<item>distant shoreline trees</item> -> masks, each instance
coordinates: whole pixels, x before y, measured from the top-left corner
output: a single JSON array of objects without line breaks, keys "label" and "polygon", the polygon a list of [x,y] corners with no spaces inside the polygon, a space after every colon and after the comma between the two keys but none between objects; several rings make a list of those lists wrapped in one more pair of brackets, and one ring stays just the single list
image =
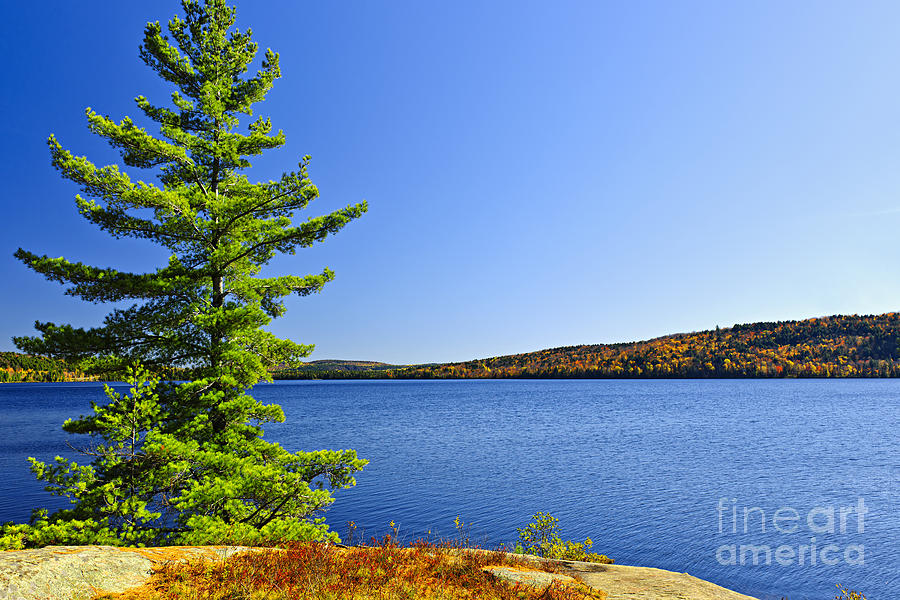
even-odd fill
[{"label": "distant shoreline trees", "polygon": [[373,367],[357,361],[328,361],[306,363],[294,368],[272,369],[274,379],[397,379],[540,378],[569,379],[580,378],[654,379],[701,378],[900,378],[900,314],[888,313],[881,315],[857,316],[835,316],[805,320],[747,324],[707,331],[667,336],[642,342],[561,347],[535,352],[455,363],[401,366],[378,363]]},{"label": "distant shoreline trees", "polygon": [[400,379],[531,378],[569,379],[584,378],[651,379],[706,378],[817,378],[900,377],[900,313],[889,313],[875,316],[835,316],[797,321],[756,323],[693,333],[672,335],[640,342],[603,345],[585,345],[547,349],[536,352],[445,364],[412,366],[376,371],[316,370],[305,367],[302,371],[278,370],[274,377],[284,379],[359,379],[382,378]]}]

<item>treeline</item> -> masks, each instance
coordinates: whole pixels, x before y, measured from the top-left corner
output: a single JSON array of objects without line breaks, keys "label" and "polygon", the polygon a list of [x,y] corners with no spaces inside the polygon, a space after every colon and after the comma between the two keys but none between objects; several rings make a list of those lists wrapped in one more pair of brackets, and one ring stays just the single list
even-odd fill
[{"label": "treeline", "polygon": [[528,353],[455,363],[414,366],[381,371],[325,372],[314,374],[315,378],[393,378],[404,379],[427,378],[764,378],[799,377],[900,377],[900,313],[890,313],[876,316],[835,316],[797,321],[763,322],[693,333],[671,335],[641,342],[561,347]]},{"label": "treeline", "polygon": [[[10,352],[0,352],[0,383],[31,382],[49,382],[92,381],[113,382],[122,380],[123,373],[110,371],[100,361],[77,366],[60,359]],[[169,367],[157,367],[151,371],[164,380],[184,380],[191,374],[184,369]]]},{"label": "treeline", "polygon": [[79,369],[67,365],[64,361],[38,356],[8,352],[0,352],[0,383],[11,382],[45,382],[82,381],[90,379]]},{"label": "treeline", "polygon": [[[297,368],[272,370],[274,379],[422,379],[467,378],[765,378],[800,377],[900,377],[900,313],[873,316],[835,316],[797,321],[763,322],[693,333],[671,335],[641,342],[561,347],[534,352],[455,363],[402,366],[363,361],[314,361]],[[57,360],[2,351],[0,355],[0,381],[67,381],[91,379],[107,380],[115,378],[92,372],[90,376]],[[182,379],[186,373],[173,369],[163,378]]]}]

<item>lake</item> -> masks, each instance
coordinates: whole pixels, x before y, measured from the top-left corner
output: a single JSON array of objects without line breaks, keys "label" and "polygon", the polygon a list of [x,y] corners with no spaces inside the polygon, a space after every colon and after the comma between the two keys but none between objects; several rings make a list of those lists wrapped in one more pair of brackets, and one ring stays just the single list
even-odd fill
[{"label": "lake", "polygon": [[[836,582],[866,593],[870,600],[893,597],[900,586],[900,501],[900,380],[472,380],[468,381],[294,381],[256,386],[253,394],[264,402],[282,404],[287,422],[267,427],[267,438],[293,450],[353,448],[372,462],[358,477],[357,488],[337,492],[335,505],[326,513],[329,524],[343,536],[351,519],[368,535],[383,535],[393,519],[408,540],[427,534],[452,536],[455,516],[470,524],[472,537],[489,547],[512,541],[534,513],[545,510],[559,518],[565,539],[594,539],[594,549],[621,563],[657,567],[691,574],[762,599],[821,600],[833,598]],[[55,454],[72,455],[65,442],[80,443],[60,430],[61,421],[90,411],[89,401],[104,401],[101,384],[0,384],[0,521],[26,520],[33,506],[60,507],[60,500],[43,492],[26,467],[27,455],[50,461]]]}]

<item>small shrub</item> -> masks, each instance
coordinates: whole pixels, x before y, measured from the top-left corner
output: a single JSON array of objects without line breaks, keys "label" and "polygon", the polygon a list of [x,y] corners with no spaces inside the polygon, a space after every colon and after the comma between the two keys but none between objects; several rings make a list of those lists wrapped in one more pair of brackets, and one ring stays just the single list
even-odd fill
[{"label": "small shrub", "polygon": [[548,513],[538,512],[532,517],[533,522],[522,528],[518,528],[520,543],[516,545],[516,553],[521,550],[525,553],[551,559],[574,560],[607,564],[615,562],[605,555],[589,552],[593,544],[591,539],[587,538],[582,542],[565,541],[561,538],[559,528],[559,520]]},{"label": "small shrub", "polygon": [[836,585],[839,591],[838,595],[835,596],[835,600],[866,600],[866,596],[856,591],[850,590],[846,590],[842,585]]},{"label": "small shrub", "polygon": [[471,523],[464,522],[459,514],[454,520],[454,527],[456,531],[456,541],[458,546],[469,548],[467,547],[472,547],[470,537],[471,527]]}]

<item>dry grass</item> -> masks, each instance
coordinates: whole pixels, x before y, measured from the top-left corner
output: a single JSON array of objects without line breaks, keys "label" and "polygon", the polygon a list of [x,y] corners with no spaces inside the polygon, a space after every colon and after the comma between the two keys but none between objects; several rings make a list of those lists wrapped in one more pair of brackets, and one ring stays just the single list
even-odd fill
[{"label": "dry grass", "polygon": [[375,546],[344,548],[318,543],[299,544],[291,547],[239,554],[223,561],[165,566],[155,574],[147,585],[120,595],[104,597],[120,600],[393,600],[420,599],[449,600],[604,600],[604,593],[581,586],[555,584],[543,590],[503,582],[483,571],[484,567],[500,565],[532,569],[533,564],[503,553],[490,553],[441,547],[422,542],[401,548],[388,536]]}]

